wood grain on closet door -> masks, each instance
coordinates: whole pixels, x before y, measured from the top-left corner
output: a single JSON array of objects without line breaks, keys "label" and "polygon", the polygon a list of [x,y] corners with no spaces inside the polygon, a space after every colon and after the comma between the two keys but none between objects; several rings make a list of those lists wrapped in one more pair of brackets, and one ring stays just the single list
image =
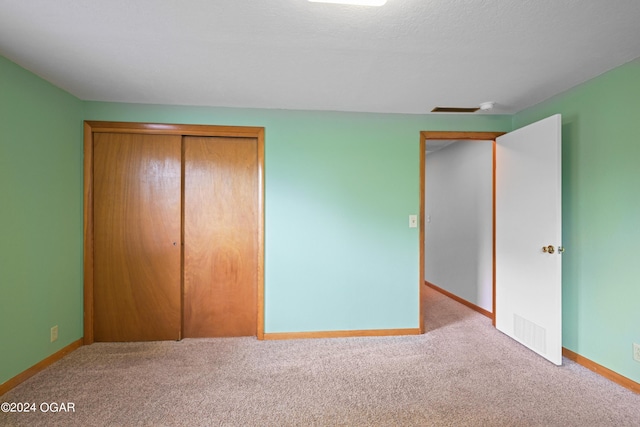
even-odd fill
[{"label": "wood grain on closet door", "polygon": [[96,341],[140,341],[180,339],[181,328],[181,136],[173,136],[108,133],[96,133],[94,137],[94,326]]},{"label": "wood grain on closet door", "polygon": [[256,336],[258,245],[258,185],[257,140],[249,138],[194,137],[184,137],[185,180],[184,185],[184,333],[185,337]]}]

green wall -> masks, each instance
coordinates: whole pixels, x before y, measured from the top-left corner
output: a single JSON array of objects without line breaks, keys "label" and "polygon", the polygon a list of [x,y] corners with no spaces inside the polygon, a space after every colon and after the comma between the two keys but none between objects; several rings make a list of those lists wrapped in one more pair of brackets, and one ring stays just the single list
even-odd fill
[{"label": "green wall", "polygon": [[[69,344],[82,336],[82,102],[0,56],[0,213],[0,383],[4,382]],[[50,328],[55,325],[59,326],[59,340],[50,344]]]},{"label": "green wall", "polygon": [[129,121],[264,126],[266,130],[265,147],[266,258],[265,263],[265,332],[289,332],[413,328],[418,328],[419,236],[418,229],[408,229],[408,215],[419,213],[419,131],[424,130],[511,130],[510,116],[468,116],[404,115],[160,106],[88,102],[84,105],[87,120]]},{"label": "green wall", "polygon": [[556,113],[563,114],[563,241],[566,251],[563,255],[563,346],[640,383],[640,363],[632,359],[632,342],[640,343],[640,267],[638,246],[640,238],[640,60],[635,60],[516,115],[513,119],[514,129]]}]

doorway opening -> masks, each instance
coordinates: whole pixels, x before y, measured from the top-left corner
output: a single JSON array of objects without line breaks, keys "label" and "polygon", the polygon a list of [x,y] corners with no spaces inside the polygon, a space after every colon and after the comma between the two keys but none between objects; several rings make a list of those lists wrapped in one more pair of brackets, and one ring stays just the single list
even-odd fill
[{"label": "doorway opening", "polygon": [[[491,276],[491,312],[482,313],[489,314],[495,327],[495,199],[495,166],[496,138],[504,134],[504,132],[468,132],[446,131],[421,131],[420,136],[420,218],[420,271],[420,318],[421,332],[425,331],[423,306],[425,297],[425,287],[429,285],[434,286],[426,281],[426,224],[429,220],[426,210],[426,167],[427,145],[428,141],[441,141],[445,144],[449,142],[462,141],[468,142],[473,141],[491,142],[491,169],[492,173],[490,197],[491,212],[490,216],[491,230],[490,266],[484,268],[489,268]],[[456,295],[445,291],[448,296],[456,297]],[[453,298],[464,303],[462,298]]]},{"label": "doorway opening", "polygon": [[426,148],[425,211],[425,283],[430,287],[488,317],[492,316],[492,141],[473,141],[427,140]]}]

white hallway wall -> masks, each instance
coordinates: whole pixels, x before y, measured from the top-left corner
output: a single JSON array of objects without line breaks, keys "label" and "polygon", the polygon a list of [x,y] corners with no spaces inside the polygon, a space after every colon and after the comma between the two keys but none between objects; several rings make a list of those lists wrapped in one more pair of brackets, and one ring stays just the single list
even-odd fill
[{"label": "white hallway wall", "polygon": [[447,291],[490,312],[492,309],[492,141],[459,141],[426,156],[425,215],[425,279]]}]

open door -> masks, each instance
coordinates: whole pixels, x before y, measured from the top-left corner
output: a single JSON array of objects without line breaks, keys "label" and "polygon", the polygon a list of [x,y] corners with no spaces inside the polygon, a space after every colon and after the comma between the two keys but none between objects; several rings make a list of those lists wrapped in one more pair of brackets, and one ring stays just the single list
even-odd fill
[{"label": "open door", "polygon": [[557,365],[562,365],[561,254],[563,250],[561,239],[561,115],[556,115],[496,138],[496,227],[495,231],[496,295],[496,328]]}]

